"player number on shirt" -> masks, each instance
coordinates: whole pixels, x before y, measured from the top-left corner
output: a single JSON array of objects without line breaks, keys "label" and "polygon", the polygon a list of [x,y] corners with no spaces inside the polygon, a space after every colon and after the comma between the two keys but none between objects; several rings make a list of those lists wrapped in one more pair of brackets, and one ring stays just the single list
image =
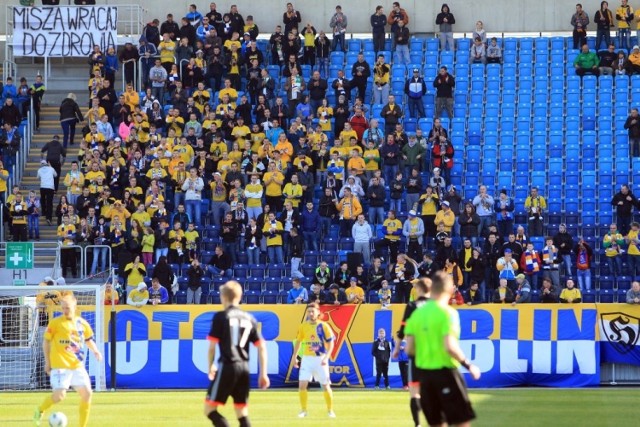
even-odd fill
[{"label": "player number on shirt", "polygon": [[229,319],[229,326],[230,326],[232,342],[237,346],[244,349],[250,334],[252,328],[251,321],[244,319],[240,320],[236,318],[231,318],[233,319]]}]

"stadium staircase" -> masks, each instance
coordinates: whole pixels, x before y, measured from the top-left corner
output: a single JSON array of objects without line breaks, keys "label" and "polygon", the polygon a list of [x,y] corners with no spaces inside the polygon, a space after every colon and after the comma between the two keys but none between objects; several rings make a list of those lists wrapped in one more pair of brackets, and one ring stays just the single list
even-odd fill
[{"label": "stadium staircase", "polygon": [[[41,124],[39,132],[34,132],[22,179],[20,186],[22,193],[26,196],[30,190],[35,190],[39,198],[40,181],[37,176],[37,172],[40,166],[41,150],[47,142],[51,141],[54,135],[61,135],[58,107],[48,106],[43,106],[41,112]],[[66,188],[62,183],[69,166],[71,160],[77,159],[79,136],[76,134],[76,145],[67,147],[67,161],[63,167],[59,189],[54,198],[54,211],[57,206],[60,196],[66,194]],[[47,225],[45,217],[40,217],[40,242],[57,242],[57,220],[54,213],[54,218],[51,226]],[[56,257],[56,250],[52,246],[51,249],[39,251],[35,263],[35,267],[50,267],[54,264]],[[0,265],[4,265],[4,254],[0,259]],[[4,234],[8,237],[12,236],[10,232]],[[80,126],[76,131],[80,132]]]}]

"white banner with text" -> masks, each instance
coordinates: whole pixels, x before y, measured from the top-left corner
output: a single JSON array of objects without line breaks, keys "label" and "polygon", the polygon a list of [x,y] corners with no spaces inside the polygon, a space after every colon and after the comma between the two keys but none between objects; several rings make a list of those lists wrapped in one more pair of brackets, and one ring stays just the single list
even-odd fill
[{"label": "white banner with text", "polygon": [[95,45],[100,46],[101,52],[106,53],[108,47],[116,47],[117,41],[117,25],[118,11],[117,7],[103,6],[79,6],[75,7],[13,7],[13,47],[15,56],[68,57],[88,57],[92,52]]}]

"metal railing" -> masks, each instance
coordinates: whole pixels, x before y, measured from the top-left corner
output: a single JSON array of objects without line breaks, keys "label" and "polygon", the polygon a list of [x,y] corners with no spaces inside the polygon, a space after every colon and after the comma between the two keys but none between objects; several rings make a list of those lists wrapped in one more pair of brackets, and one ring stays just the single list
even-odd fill
[{"label": "metal railing", "polygon": [[[83,247],[84,255],[84,260],[88,259],[88,251],[91,247],[92,253],[95,248],[107,249],[107,255],[106,264],[104,270],[99,272],[101,273],[106,272],[107,276],[112,273],[112,249],[110,245],[97,245],[87,245]],[[83,279],[86,278],[86,268],[85,273],[82,277]],[[94,264],[96,262],[95,257],[93,260]],[[93,253],[92,256],[96,256]]]},{"label": "metal railing", "polygon": [[[3,77],[2,82],[6,82],[7,78],[10,77],[15,81],[18,74],[18,68],[17,64],[13,61],[9,60],[7,56],[4,57],[6,58],[4,62],[3,63]],[[8,44],[8,41],[4,42]]]},{"label": "metal railing", "polygon": [[[143,87],[142,81],[143,79],[143,68],[142,63],[143,59],[148,59],[146,58],[141,57],[138,62],[138,65],[137,80],[134,79],[134,81],[137,81],[137,87],[138,91],[143,91],[147,89]],[[155,59],[161,59],[160,55],[156,55],[148,57],[151,58],[155,61]],[[173,58],[173,64],[177,63],[176,60],[175,55]]]},{"label": "metal railing", "polygon": [[[6,204],[7,197],[13,186],[20,183],[24,174],[24,170],[27,162],[28,161],[29,151],[33,135],[33,126],[34,116],[33,103],[31,102],[29,114],[27,118],[27,124],[24,128],[24,132],[20,140],[20,144],[15,155],[14,163],[9,171],[9,176],[6,182],[7,190],[4,199]],[[4,214],[4,209],[0,209],[0,241],[5,241]]]},{"label": "metal railing", "polygon": [[[136,87],[135,85],[139,80],[138,76],[139,72],[139,68],[141,65],[139,60],[138,62],[134,62],[134,69],[133,67],[134,72],[133,77],[134,89],[138,91],[142,90],[140,85],[139,83]],[[126,83],[124,68],[125,68],[127,64],[122,64],[122,83],[122,92],[126,92],[126,87],[127,81]],[[115,86],[115,81],[114,84]]]},{"label": "metal railing", "polygon": [[79,279],[85,278],[86,274],[85,252],[82,246],[76,244],[72,245],[63,245],[60,243],[58,251],[60,258],[60,264],[61,262],[60,268],[63,269],[64,267],[62,264],[62,250],[74,249],[74,255],[77,251],[75,249],[79,249],[80,255],[80,268],[78,272]]}]

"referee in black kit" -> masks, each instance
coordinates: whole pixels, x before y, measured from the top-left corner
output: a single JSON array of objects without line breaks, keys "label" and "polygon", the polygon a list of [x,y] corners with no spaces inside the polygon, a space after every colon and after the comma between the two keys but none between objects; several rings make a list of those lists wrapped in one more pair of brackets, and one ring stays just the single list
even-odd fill
[{"label": "referee in black kit", "polygon": [[[248,401],[250,386],[249,359],[249,344],[254,344],[258,348],[259,368],[259,387],[265,389],[269,387],[270,383],[266,370],[267,366],[267,358],[266,345],[257,327],[257,323],[254,317],[238,307],[242,297],[242,287],[237,281],[229,281],[219,289],[224,310],[215,314],[212,321],[211,329],[207,338],[210,342],[208,357],[210,367],[209,376],[210,382],[205,402],[205,415],[215,427],[229,427],[229,422],[217,411],[218,407],[225,404],[229,397],[233,398],[236,415],[241,427],[250,427],[250,422],[248,416]],[[221,352],[218,358],[218,366],[214,365],[217,344]]]},{"label": "referee in black kit", "polygon": [[[403,316],[400,328],[397,333],[395,340],[395,344],[393,358],[397,358],[405,336],[404,329],[407,321],[415,310],[428,301],[431,284],[431,279],[427,278],[418,278],[411,282],[416,292],[416,299],[407,303]],[[420,384],[419,371],[415,365],[414,357],[409,357],[408,376],[408,384],[410,395],[410,408],[415,427],[420,425]]]}]

